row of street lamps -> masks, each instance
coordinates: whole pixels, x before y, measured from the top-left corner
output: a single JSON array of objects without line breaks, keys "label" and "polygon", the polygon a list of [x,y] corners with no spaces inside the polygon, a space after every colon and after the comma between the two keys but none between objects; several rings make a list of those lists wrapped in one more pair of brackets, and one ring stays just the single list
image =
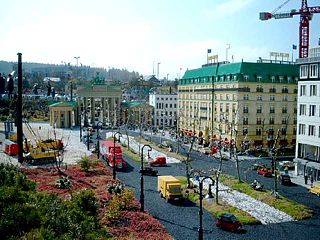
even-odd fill
[{"label": "row of street lamps", "polygon": [[[203,206],[202,204],[204,196],[203,193],[203,184],[206,179],[207,179],[211,180],[212,184],[209,184],[208,198],[212,198],[211,186],[214,185],[215,181],[210,177],[209,176],[205,176],[205,177],[198,178],[199,184],[199,219],[198,238],[199,240],[203,240],[203,222],[202,218],[203,214]],[[152,148],[150,145],[146,144],[142,146],[141,151],[141,161],[140,174],[141,172],[140,179],[140,211],[144,212],[144,199],[145,201],[144,192],[144,148],[147,147],[148,149],[148,155],[151,150],[152,152]],[[121,132],[118,131],[113,134],[114,153],[113,151],[113,178],[115,181],[116,177],[116,157],[115,150],[117,138],[119,141],[122,136]],[[102,123],[98,121],[97,128],[97,154],[98,158],[100,158],[99,147],[99,139],[100,141],[99,129]],[[87,129],[87,140],[86,138],[87,144],[88,149],[89,151],[90,134],[88,128]],[[82,138],[81,127],[81,123],[80,126],[80,138]]]}]

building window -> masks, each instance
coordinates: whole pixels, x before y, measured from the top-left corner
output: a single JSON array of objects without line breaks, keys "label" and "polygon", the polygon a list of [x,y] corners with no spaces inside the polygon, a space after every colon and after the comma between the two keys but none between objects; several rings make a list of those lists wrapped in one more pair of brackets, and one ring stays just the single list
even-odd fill
[{"label": "building window", "polygon": [[270,113],[275,113],[275,111],[274,106],[270,106]]},{"label": "building window", "polygon": [[257,76],[257,81],[260,82],[262,81],[262,76]]},{"label": "building window", "polygon": [[274,124],[274,117],[270,117],[269,122],[270,125]]},{"label": "building window", "polygon": [[243,128],[243,134],[244,136],[248,134],[248,128]]},{"label": "building window", "polygon": [[257,113],[262,113],[262,105],[258,105],[257,108]]},{"label": "building window", "polygon": [[317,78],[318,76],[318,65],[316,64],[311,64],[310,67],[310,78]]},{"label": "building window", "polygon": [[281,84],[284,80],[284,77],[283,76],[279,76],[279,81]]},{"label": "building window", "polygon": [[270,101],[275,101],[275,95],[270,95]]},{"label": "building window", "polygon": [[273,128],[269,128],[267,131],[268,138],[272,138],[272,137],[274,134],[274,129]]},{"label": "building window", "polygon": [[309,125],[308,134],[310,136],[315,136],[316,134],[315,130],[315,126],[313,125]]},{"label": "building window", "polygon": [[305,135],[305,124],[299,124],[299,135]]},{"label": "building window", "polygon": [[308,76],[308,65],[301,65],[300,68],[300,78],[307,78]]},{"label": "building window", "polygon": [[262,135],[262,129],[261,128],[257,128],[256,131],[256,135],[258,136]]},{"label": "building window", "polygon": [[284,95],[282,100],[284,101],[288,101],[288,96],[285,95],[285,97]]},{"label": "building window", "polygon": [[249,95],[247,94],[245,94],[243,98],[245,100],[249,100]]},{"label": "building window", "polygon": [[248,82],[249,80],[249,76],[248,75],[244,75],[244,81]]},{"label": "building window", "polygon": [[283,106],[282,109],[282,113],[287,113],[287,106]]},{"label": "building window", "polygon": [[245,117],[243,119],[243,125],[248,125],[248,119],[249,118]]},{"label": "building window", "polygon": [[283,86],[282,89],[282,93],[288,93],[288,87],[287,86]]},{"label": "building window", "polygon": [[300,96],[306,96],[306,85],[301,85],[300,88]]},{"label": "building window", "polygon": [[310,85],[310,96],[317,96],[317,86],[315,85]]},{"label": "building window", "polygon": [[310,105],[309,108],[309,116],[315,116],[316,109],[316,105]]},{"label": "building window", "polygon": [[257,125],[261,125],[261,118],[259,116],[257,119]]},{"label": "building window", "polygon": [[282,118],[282,124],[287,124],[288,122],[287,123],[288,119],[289,118]]},{"label": "building window", "polygon": [[304,104],[300,104],[299,115],[306,115],[306,105]]},{"label": "building window", "polygon": [[270,93],[276,93],[276,87],[274,86],[272,86],[269,90]]},{"label": "building window", "polygon": [[287,131],[286,127],[282,127],[281,130],[281,135],[286,135]]},{"label": "building window", "polygon": [[249,113],[248,109],[248,105],[245,105],[243,109],[243,113]]},{"label": "building window", "polygon": [[230,108],[228,103],[226,106],[226,112],[229,113],[229,108]]},{"label": "building window", "polygon": [[257,101],[262,101],[262,96],[260,95],[257,96]]},{"label": "building window", "polygon": [[260,85],[258,85],[256,89],[257,92],[263,92],[263,87]]}]

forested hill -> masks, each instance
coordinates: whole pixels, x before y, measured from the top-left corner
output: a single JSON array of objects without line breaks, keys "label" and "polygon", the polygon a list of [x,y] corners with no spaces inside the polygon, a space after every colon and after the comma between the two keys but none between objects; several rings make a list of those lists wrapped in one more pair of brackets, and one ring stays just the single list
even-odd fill
[{"label": "forested hill", "polygon": [[[78,73],[78,77],[84,79],[90,79],[95,76],[98,71],[99,75],[104,78],[124,82],[128,82],[135,79],[139,78],[140,74],[134,71],[131,72],[126,69],[106,68],[92,67],[80,64],[79,63],[78,67],[69,63],[56,64],[34,63],[23,62],[23,71],[27,73],[41,73],[48,77],[58,77],[63,78],[67,76],[67,75],[75,77]],[[17,62],[0,61],[0,72],[6,75],[11,72],[17,70]]]}]

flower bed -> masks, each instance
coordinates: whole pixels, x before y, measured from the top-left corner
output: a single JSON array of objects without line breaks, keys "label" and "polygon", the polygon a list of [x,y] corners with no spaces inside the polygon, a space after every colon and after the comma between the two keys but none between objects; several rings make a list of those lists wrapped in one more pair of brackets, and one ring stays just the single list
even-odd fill
[{"label": "flower bed", "polygon": [[53,167],[47,168],[24,169],[23,171],[30,180],[34,180],[37,184],[37,190],[46,192],[58,195],[61,199],[70,199],[72,194],[85,189],[93,190],[94,191],[99,202],[99,210],[101,222],[116,239],[172,239],[163,226],[147,212],[139,212],[139,204],[137,200],[131,201],[128,207],[120,211],[121,217],[115,221],[106,220],[105,216],[108,205],[113,198],[113,194],[109,193],[107,189],[107,185],[116,183],[117,181],[113,180],[111,171],[100,161],[97,166],[94,166],[90,171],[86,172],[82,171],[78,165],[71,165],[66,168],[68,169],[62,169],[62,175],[71,181],[71,185],[70,189],[58,189],[55,182],[59,179],[59,175],[57,169]]}]

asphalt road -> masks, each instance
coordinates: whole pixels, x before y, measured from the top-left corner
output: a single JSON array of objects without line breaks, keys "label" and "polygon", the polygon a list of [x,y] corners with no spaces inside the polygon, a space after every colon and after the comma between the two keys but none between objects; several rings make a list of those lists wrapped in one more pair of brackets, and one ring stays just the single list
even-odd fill
[{"label": "asphalt road", "polygon": [[[316,215],[311,219],[302,221],[298,221],[276,224],[249,226],[245,226],[246,232],[241,234],[227,232],[219,229],[214,225],[215,221],[215,217],[208,212],[204,211],[203,219],[204,239],[285,239],[295,239],[299,240],[308,239],[319,239],[320,233],[320,198],[310,194],[305,187],[297,186],[285,186],[279,185],[279,193],[291,199],[304,204],[314,209]],[[145,190],[145,210],[159,220],[176,240],[198,239],[199,216],[198,213],[199,207],[191,202],[187,202],[183,205],[177,205],[166,203],[165,199],[161,198],[157,191],[157,177],[144,176]],[[130,159],[126,159],[130,166],[127,172],[118,172],[117,177],[127,185],[134,189],[138,200],[140,196],[140,175],[139,173],[140,165]],[[201,155],[196,152],[192,152],[191,156],[192,162],[192,167],[198,169],[210,169],[218,166],[218,161],[214,160],[206,155]],[[182,162],[177,164],[171,164],[167,167],[157,168],[160,175],[185,175],[185,167]],[[267,189],[273,189],[273,178],[266,178],[259,175],[254,171],[248,170],[247,175],[248,183],[256,179],[262,182]],[[231,161],[224,161],[223,166],[223,172],[232,175],[236,176],[235,163]],[[243,172],[249,168],[253,162],[251,161],[244,161],[240,163],[242,180],[245,177]],[[270,164],[270,160],[262,160],[259,162],[265,162]],[[157,142],[156,136],[152,136]]]}]

